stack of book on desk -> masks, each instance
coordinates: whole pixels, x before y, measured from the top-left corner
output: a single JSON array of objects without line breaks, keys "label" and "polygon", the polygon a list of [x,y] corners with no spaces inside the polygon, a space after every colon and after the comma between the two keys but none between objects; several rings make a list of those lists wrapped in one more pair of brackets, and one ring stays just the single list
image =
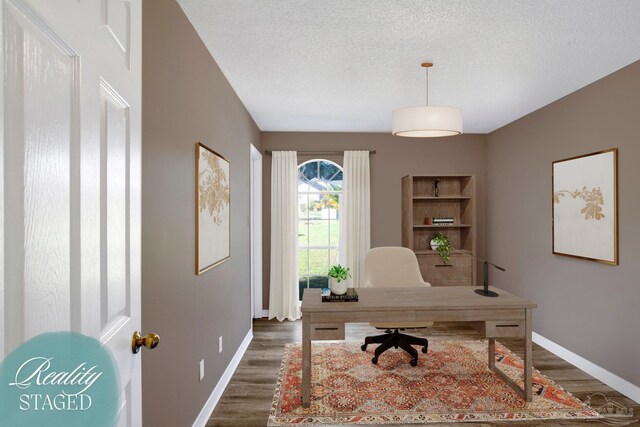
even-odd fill
[{"label": "stack of book on desk", "polygon": [[358,302],[358,296],[355,288],[348,288],[346,293],[342,295],[336,295],[330,292],[330,288],[323,288],[321,291],[322,302]]}]

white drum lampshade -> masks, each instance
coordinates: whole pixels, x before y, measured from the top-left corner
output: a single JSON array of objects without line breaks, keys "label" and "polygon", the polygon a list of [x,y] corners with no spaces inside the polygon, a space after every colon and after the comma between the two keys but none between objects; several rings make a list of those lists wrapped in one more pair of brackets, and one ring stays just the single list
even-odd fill
[{"label": "white drum lampshade", "polygon": [[418,107],[406,107],[393,110],[392,115],[392,134],[396,136],[421,138],[454,136],[462,134],[463,128],[462,110],[454,107],[429,106],[429,69],[434,63],[426,62],[420,65],[425,68],[426,82],[426,105]]},{"label": "white drum lampshade", "polygon": [[394,110],[392,114],[392,131],[393,135],[405,137],[441,137],[458,135],[462,133],[463,129],[462,111],[458,108],[452,107],[428,106],[422,106],[420,107],[407,107]]}]

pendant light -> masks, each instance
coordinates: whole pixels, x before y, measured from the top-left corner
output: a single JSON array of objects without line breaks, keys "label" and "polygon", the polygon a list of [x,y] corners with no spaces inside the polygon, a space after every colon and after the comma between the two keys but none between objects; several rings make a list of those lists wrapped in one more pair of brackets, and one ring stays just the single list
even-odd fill
[{"label": "pendant light", "polygon": [[420,65],[426,69],[426,106],[416,107],[408,107],[395,109],[392,114],[392,131],[393,135],[405,137],[438,137],[458,135],[462,133],[462,113],[461,109],[453,107],[439,107],[429,106],[428,99],[428,91],[429,87],[428,78],[428,69],[434,65],[431,63],[423,63]]}]

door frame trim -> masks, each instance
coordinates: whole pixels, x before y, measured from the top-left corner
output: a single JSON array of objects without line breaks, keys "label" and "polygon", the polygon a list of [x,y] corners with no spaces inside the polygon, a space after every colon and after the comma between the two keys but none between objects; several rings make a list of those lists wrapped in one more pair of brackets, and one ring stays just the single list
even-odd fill
[{"label": "door frame trim", "polygon": [[262,317],[263,310],[262,273],[262,212],[262,155],[258,149],[252,144],[250,144],[250,213],[249,222],[250,226],[251,266],[251,314],[252,318],[258,318]]}]

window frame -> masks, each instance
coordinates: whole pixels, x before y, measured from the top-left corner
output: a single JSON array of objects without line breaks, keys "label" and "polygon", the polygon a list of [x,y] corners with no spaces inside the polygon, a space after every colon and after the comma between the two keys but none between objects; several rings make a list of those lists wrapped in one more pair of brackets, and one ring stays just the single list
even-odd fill
[{"label": "window frame", "polygon": [[[311,185],[314,181],[328,183],[322,187],[329,188],[333,187],[332,182],[336,182],[335,177],[344,174],[342,166],[335,162],[328,159],[320,158],[315,158],[300,163],[297,168],[298,176],[298,198],[302,195],[306,195],[308,204],[310,195],[336,195],[340,198],[344,194],[342,184],[339,189],[310,191]],[[310,275],[311,251],[327,251],[328,264],[331,264],[331,251],[335,251],[339,260],[340,254],[340,230],[339,205],[338,203],[337,214],[337,218],[316,219],[328,222],[328,245],[311,245],[308,239],[306,245],[301,245],[298,238],[296,248],[299,255],[301,251],[306,251],[306,275],[300,275],[299,264],[297,265],[299,275],[298,282],[299,287],[301,283],[301,279],[306,278],[305,290],[309,288],[311,283],[311,278],[319,275]],[[320,165],[322,161],[336,167],[337,171],[327,179],[321,178]],[[310,179],[304,175],[302,167],[315,162],[317,166],[314,178]],[[338,228],[338,237],[336,243],[331,245],[331,221],[335,221]],[[309,222],[310,218],[307,212],[307,218],[297,217],[298,225],[305,219]],[[307,185],[307,191],[299,191],[302,185]],[[309,239],[309,230],[307,227],[307,238]],[[338,182],[343,183],[343,179]],[[301,234],[299,229],[298,234]]]}]

